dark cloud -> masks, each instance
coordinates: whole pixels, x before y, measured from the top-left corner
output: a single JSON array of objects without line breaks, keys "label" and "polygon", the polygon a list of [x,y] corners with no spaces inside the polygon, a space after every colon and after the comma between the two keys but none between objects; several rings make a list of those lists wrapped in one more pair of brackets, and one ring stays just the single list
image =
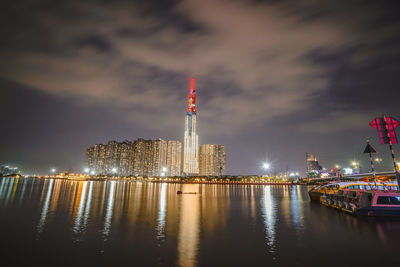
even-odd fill
[{"label": "dark cloud", "polygon": [[[333,164],[340,158],[354,158],[356,142],[362,143],[365,135],[374,135],[367,123],[375,116],[385,112],[398,116],[399,82],[398,78],[400,46],[398,13],[400,5],[395,1],[267,1],[228,1],[206,0],[177,1],[14,1],[5,6],[0,17],[0,70],[4,102],[17,103],[17,97],[21,100],[17,111],[6,108],[1,118],[2,125],[11,123],[18,135],[8,137],[4,132],[1,141],[0,160],[7,161],[23,160],[22,164],[42,170],[47,169],[46,162],[58,154],[60,167],[78,167],[85,146],[110,139],[134,139],[141,136],[183,139],[183,117],[189,78],[195,75],[198,97],[200,142],[205,143],[225,143],[228,148],[228,168],[231,173],[258,173],[259,164],[267,154],[274,157],[276,169],[286,169],[286,165],[296,169],[303,169],[304,152],[315,152],[321,155],[326,165]],[[72,122],[70,129],[59,136],[46,121],[58,121]],[[29,150],[41,151],[42,162],[38,162],[29,154]],[[31,98],[38,105],[33,113],[28,112],[32,109]],[[56,150],[53,145],[58,139],[60,143]],[[23,139],[26,145],[22,146],[17,141]],[[31,138],[27,139],[22,133],[29,133]],[[49,112],[48,105],[58,112]],[[70,142],[63,145],[61,137]],[[32,119],[41,117],[47,120]]]}]

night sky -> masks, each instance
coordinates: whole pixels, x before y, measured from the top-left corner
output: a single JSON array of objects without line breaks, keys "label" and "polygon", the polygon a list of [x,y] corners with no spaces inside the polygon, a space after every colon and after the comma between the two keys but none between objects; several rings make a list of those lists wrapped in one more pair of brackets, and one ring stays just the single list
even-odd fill
[{"label": "night sky", "polygon": [[377,170],[390,169],[389,149],[377,142],[377,132],[367,124],[375,117],[386,113],[400,119],[400,1],[323,1],[319,0],[285,1],[228,1],[206,0],[180,1],[91,1],[16,0],[3,2],[0,14],[0,100],[0,162],[20,166],[25,173],[47,173],[50,169],[82,171],[87,146],[112,140],[133,140],[141,137],[183,141],[186,102],[191,76],[196,78],[199,142],[224,144],[227,148],[227,171],[231,174],[260,174],[263,161],[268,160],[274,170],[305,171],[304,152],[316,153],[322,165],[331,169],[335,164],[348,165],[352,159],[359,160],[363,169],[368,171],[368,158],[362,152],[367,138],[371,138],[372,143],[386,162]]}]

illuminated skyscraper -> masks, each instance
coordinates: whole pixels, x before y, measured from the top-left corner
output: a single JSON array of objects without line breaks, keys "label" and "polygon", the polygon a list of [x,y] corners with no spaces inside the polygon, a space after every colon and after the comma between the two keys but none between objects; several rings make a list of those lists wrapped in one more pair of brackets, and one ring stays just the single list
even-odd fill
[{"label": "illuminated skyscraper", "polygon": [[199,169],[200,175],[217,176],[226,175],[226,148],[224,145],[210,144],[205,144],[200,146],[199,163]]},{"label": "illuminated skyscraper", "polygon": [[188,96],[188,103],[187,110],[185,118],[185,123],[184,146],[183,169],[183,173],[187,175],[195,175],[199,173],[198,162],[198,152],[199,148],[198,143],[198,136],[196,132],[196,126],[197,120],[196,111],[197,113],[196,106],[196,93],[194,89],[194,78],[191,78],[191,83],[190,92]]}]

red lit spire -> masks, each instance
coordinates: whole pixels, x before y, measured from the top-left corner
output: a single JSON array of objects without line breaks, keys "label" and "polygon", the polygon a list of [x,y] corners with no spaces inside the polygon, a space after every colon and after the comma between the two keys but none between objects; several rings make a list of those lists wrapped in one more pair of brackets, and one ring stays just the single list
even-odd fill
[{"label": "red lit spire", "polygon": [[197,112],[196,107],[196,93],[194,87],[194,79],[192,76],[191,81],[190,92],[188,96],[188,104],[187,111],[190,112]]}]

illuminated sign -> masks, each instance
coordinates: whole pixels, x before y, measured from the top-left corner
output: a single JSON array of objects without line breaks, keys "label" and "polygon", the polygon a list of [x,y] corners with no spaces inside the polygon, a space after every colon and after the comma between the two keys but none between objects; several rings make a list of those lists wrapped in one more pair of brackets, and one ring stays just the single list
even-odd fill
[{"label": "illuminated sign", "polygon": [[194,78],[191,78],[191,83],[190,92],[188,96],[188,104],[187,111],[190,112],[197,112],[196,107],[196,93],[194,89]]},{"label": "illuminated sign", "polygon": [[351,175],[353,172],[354,171],[350,168],[344,168],[343,170],[345,175]]}]

